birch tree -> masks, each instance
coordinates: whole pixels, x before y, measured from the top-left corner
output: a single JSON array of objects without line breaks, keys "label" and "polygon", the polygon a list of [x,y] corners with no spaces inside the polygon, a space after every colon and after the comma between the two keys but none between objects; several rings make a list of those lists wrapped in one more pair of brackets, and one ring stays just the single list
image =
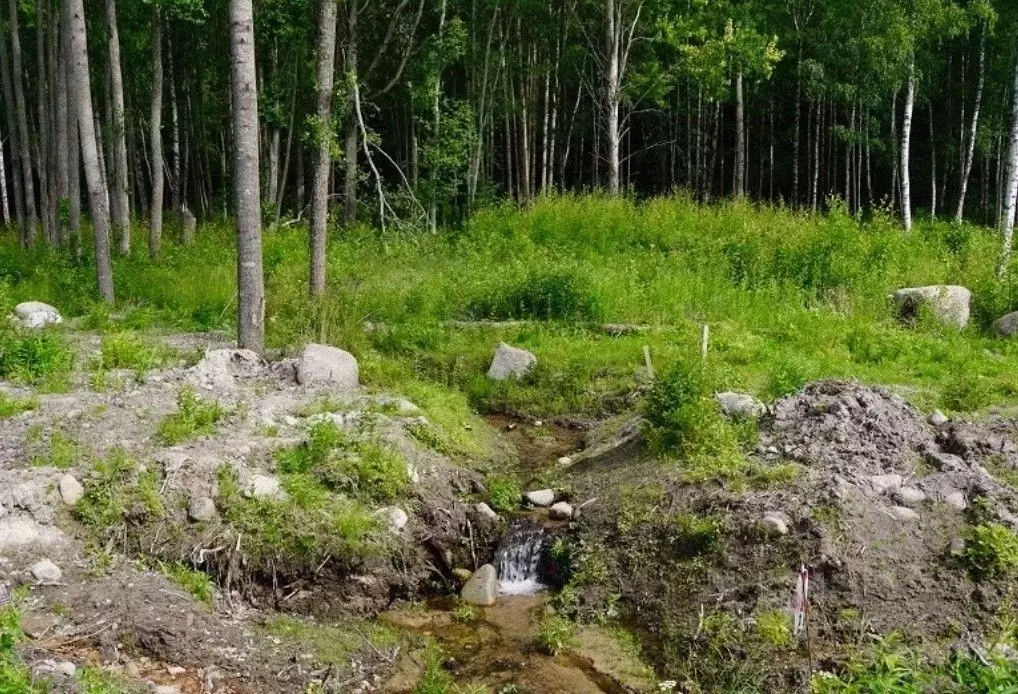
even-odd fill
[{"label": "birch tree", "polygon": [[318,33],[316,52],[316,110],[313,124],[314,152],[310,226],[310,291],[312,296],[321,295],[325,289],[325,260],[328,219],[328,197],[330,173],[334,149],[333,142],[332,109],[337,19],[337,0],[319,0]]}]

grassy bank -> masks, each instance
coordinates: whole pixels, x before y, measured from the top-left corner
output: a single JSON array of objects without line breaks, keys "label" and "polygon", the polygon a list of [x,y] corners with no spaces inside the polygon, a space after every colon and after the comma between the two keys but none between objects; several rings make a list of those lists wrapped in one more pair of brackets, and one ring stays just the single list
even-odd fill
[{"label": "grassy bank", "polygon": [[[352,349],[362,361],[367,383],[383,387],[405,384],[454,386],[476,407],[545,416],[564,413],[605,414],[632,406],[647,344],[659,369],[697,350],[701,323],[711,324],[711,359],[728,387],[753,391],[766,398],[781,396],[813,378],[839,376],[901,386],[917,405],[965,412],[1004,402],[1018,393],[1018,346],[990,336],[989,323],[1018,304],[1018,291],[992,276],[998,239],[990,229],[926,222],[906,238],[895,221],[881,216],[862,224],[840,212],[810,217],[780,209],[731,204],[704,208],[678,197],[643,202],[588,197],[542,199],[529,211],[501,208],[482,212],[463,228],[432,235],[380,235],[371,229],[337,230],[329,250],[330,295],[314,306],[305,298],[306,232],[297,228],[265,233],[269,342],[280,347],[318,339]],[[140,242],[134,256],[116,262],[118,328],[160,323],[191,330],[229,328],[233,315],[234,261],[229,228],[206,225],[193,248],[168,247],[160,261],[148,261]],[[17,298],[45,300],[99,328],[111,324],[108,314],[92,302],[93,271],[47,251],[21,252],[8,233],[0,249],[0,272]],[[963,332],[926,324],[905,328],[894,322],[886,295],[898,287],[938,283],[962,284],[973,290],[973,324]],[[526,383],[495,386],[482,377],[493,347],[500,339],[538,354],[540,367]],[[646,326],[646,332],[616,338],[603,333],[604,322]],[[450,324],[455,321],[501,321],[497,326]]]}]

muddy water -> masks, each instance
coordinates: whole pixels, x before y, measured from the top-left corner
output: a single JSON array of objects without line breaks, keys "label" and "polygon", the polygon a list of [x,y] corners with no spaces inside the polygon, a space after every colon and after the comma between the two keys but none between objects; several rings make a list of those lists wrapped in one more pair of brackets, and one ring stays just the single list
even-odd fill
[{"label": "muddy water", "polygon": [[[501,596],[495,606],[479,609],[480,618],[470,623],[456,622],[451,615],[456,603],[451,599],[435,600],[425,609],[397,610],[383,615],[381,619],[436,641],[447,656],[445,667],[459,685],[484,686],[497,693],[505,685],[517,685],[519,692],[550,694],[623,694],[626,690],[609,675],[599,671],[590,659],[578,654],[563,654],[553,657],[539,651],[536,644],[540,621],[547,607],[548,595],[542,593],[528,596]],[[386,684],[385,692],[412,692],[422,667],[413,654],[407,654],[394,677]]]}]

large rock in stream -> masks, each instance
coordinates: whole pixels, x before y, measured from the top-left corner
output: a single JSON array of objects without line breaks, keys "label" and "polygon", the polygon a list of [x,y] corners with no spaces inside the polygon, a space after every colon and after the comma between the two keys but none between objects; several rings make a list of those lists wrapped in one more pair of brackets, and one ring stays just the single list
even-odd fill
[{"label": "large rock in stream", "polygon": [[497,572],[494,566],[490,564],[485,564],[472,574],[461,590],[461,599],[467,603],[482,606],[490,606],[495,603],[498,593],[498,581]]}]

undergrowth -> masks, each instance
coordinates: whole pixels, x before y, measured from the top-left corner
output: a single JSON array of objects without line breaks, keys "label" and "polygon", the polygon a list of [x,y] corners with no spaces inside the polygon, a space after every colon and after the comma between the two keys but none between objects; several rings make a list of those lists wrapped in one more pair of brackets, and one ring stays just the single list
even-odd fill
[{"label": "undergrowth", "polygon": [[217,401],[206,401],[199,397],[192,387],[185,386],[177,392],[177,412],[168,415],[159,425],[156,435],[160,442],[169,447],[189,439],[212,434],[216,424],[227,415],[227,410]]}]

